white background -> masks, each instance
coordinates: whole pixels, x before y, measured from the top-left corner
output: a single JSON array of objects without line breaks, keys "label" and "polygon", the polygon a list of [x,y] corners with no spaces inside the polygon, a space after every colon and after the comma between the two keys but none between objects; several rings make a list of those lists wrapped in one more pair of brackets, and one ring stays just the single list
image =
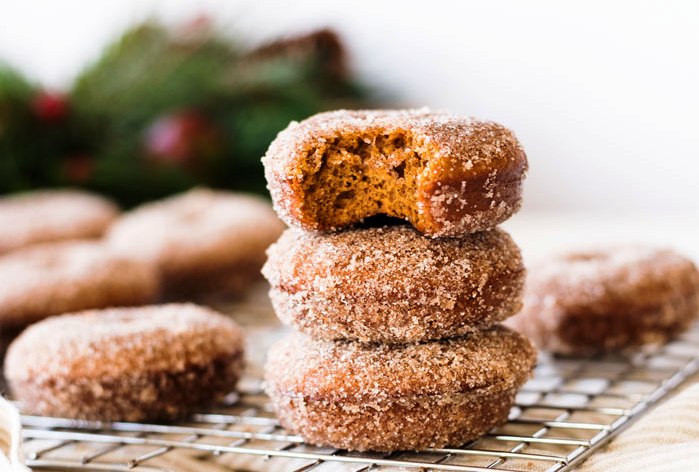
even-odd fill
[{"label": "white background", "polygon": [[225,30],[252,42],[328,24],[341,31],[351,51],[354,69],[369,83],[389,90],[407,105],[426,106],[498,120],[515,130],[529,154],[531,170],[526,186],[525,215],[546,212],[604,215],[612,223],[635,218],[656,227],[669,218],[682,226],[699,231],[699,1],[486,1],[474,2],[422,1],[205,1],[84,0],[34,1],[4,2],[0,8],[0,57],[50,85],[59,88],[100,51],[102,45],[133,21],[153,14],[175,23],[198,13],[211,13]]}]

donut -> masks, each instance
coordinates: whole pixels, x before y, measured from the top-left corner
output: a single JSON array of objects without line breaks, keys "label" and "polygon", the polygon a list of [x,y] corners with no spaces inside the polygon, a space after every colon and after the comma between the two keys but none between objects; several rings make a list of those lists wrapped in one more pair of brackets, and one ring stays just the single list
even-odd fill
[{"label": "donut", "polygon": [[35,244],[62,240],[95,238],[101,236],[118,214],[118,208],[111,201],[99,196],[78,190],[42,190],[33,192],[10,196],[0,198],[0,254]]},{"label": "donut", "polygon": [[686,329],[699,313],[699,271],[693,262],[671,250],[640,246],[618,246],[555,255],[530,267],[525,293],[523,310],[507,322],[510,326],[528,336],[543,349],[562,354],[590,354],[652,343],[661,343]]},{"label": "donut", "polygon": [[474,333],[466,337],[403,345],[367,344],[346,341],[334,342],[314,339],[294,332],[270,348],[265,369],[265,386],[281,424],[290,431],[300,435],[310,444],[362,451],[420,450],[461,445],[484,434],[494,427],[506,421],[516,392],[531,374],[536,358],[535,350],[526,338],[499,325],[490,330]]},{"label": "donut", "polygon": [[5,374],[12,393],[20,402],[24,411],[32,414],[101,421],[139,421],[172,419],[182,417],[197,407],[217,400],[233,390],[243,368],[243,337],[241,329],[230,319],[209,309],[190,304],[171,304],[131,308],[117,308],[88,311],[50,318],[28,328],[10,345],[5,362]]},{"label": "donut", "polygon": [[89,241],[66,241],[38,245],[19,250],[0,256],[0,331],[12,331],[47,317],[73,311],[122,305],[139,305],[154,302],[159,295],[159,282],[157,270],[150,264],[113,253],[101,243]]},{"label": "donut", "polygon": [[198,188],[164,200],[146,204],[124,215],[111,227],[107,236],[108,244],[117,252],[149,262],[157,266],[162,278],[165,293],[168,298],[183,298],[217,294],[239,294],[255,281],[260,279],[260,271],[265,259],[265,249],[280,236],[284,226],[274,213],[270,204],[260,197],[244,194]]},{"label": "donut", "polygon": [[326,234],[311,233],[289,228],[268,251],[268,259],[262,271],[271,285],[270,296],[278,317],[285,323],[314,337],[325,339],[347,339],[366,342],[403,343],[457,336],[492,326],[520,310],[525,271],[519,249],[505,231],[498,229],[452,238],[428,239],[408,225],[347,230]]},{"label": "donut", "polygon": [[528,166],[526,155],[512,132],[500,124],[421,109],[411,110],[332,111],[318,114],[299,123],[293,122],[278,135],[263,158],[268,185],[276,210],[287,224],[307,230],[326,231],[343,228],[375,215],[385,215],[406,220],[422,233],[431,237],[454,236],[493,228],[516,212],[521,205],[522,185]]}]

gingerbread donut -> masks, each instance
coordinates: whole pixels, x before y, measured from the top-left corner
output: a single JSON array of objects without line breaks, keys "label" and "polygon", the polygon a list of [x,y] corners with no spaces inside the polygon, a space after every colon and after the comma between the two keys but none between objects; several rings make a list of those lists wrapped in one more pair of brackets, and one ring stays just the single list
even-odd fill
[{"label": "gingerbread donut", "polygon": [[204,189],[199,188],[158,202],[146,204],[122,216],[110,229],[107,239],[110,246],[118,252],[155,264],[160,271],[166,295],[172,298],[217,294],[237,294],[260,278],[260,270],[265,259],[265,249],[279,237],[284,227],[267,202],[263,198],[250,195]]},{"label": "gingerbread donut", "polygon": [[287,224],[309,230],[335,230],[361,221],[365,218],[382,214],[407,220],[422,233],[431,236],[454,236],[493,228],[516,212],[521,204],[522,184],[527,168],[526,155],[512,132],[496,123],[422,110],[337,111],[321,113],[299,123],[294,122],[275,139],[263,160],[269,189],[277,211]]},{"label": "gingerbread donut", "polygon": [[558,255],[530,268],[522,312],[509,320],[508,324],[533,339],[540,347],[554,352],[572,354],[586,354],[651,343],[660,343],[687,328],[699,313],[699,271],[691,261],[673,251],[646,247],[611,247],[604,249]]},{"label": "gingerbread donut", "polygon": [[297,329],[318,338],[393,343],[414,342],[455,336],[490,327],[520,310],[525,271],[519,250],[508,234],[499,229],[453,238],[427,239],[408,225],[350,230],[328,234],[309,233],[288,229],[268,251],[268,260],[262,270],[271,285],[270,296],[279,319]]},{"label": "gingerbread donut", "polygon": [[136,421],[170,419],[183,416],[196,407],[216,400],[233,390],[243,368],[243,337],[240,328],[230,319],[205,308],[187,304],[97,310],[50,318],[28,328],[10,345],[5,362],[5,374],[14,396],[21,402],[24,411],[34,414],[103,421]]},{"label": "gingerbread donut", "polygon": [[102,243],[83,241],[69,241],[43,244],[15,251],[0,257],[0,331],[11,332],[49,316],[85,309],[124,305],[139,305],[155,301],[159,295],[159,283],[157,271],[150,264],[112,253]]},{"label": "gingerbread donut", "polygon": [[266,389],[283,427],[302,436],[307,443],[361,451],[418,450],[460,445],[485,433],[495,426],[506,421],[516,392],[528,378],[535,364],[536,354],[530,342],[520,335],[498,325],[491,330],[474,333],[466,337],[417,344],[389,345],[314,340],[301,334],[292,334],[271,348],[265,370]]},{"label": "gingerbread donut", "polygon": [[0,198],[0,254],[35,244],[62,240],[95,238],[101,236],[118,214],[118,209],[111,201],[99,196],[78,190],[44,190]]}]

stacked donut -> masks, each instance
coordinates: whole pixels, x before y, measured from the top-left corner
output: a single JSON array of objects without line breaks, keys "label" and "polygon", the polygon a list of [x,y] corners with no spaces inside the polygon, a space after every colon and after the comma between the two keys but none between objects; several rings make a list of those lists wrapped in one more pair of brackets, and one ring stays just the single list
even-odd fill
[{"label": "stacked donut", "polygon": [[513,133],[498,124],[423,110],[399,111],[340,111],[323,113],[287,127],[272,144],[263,161],[276,211],[290,227],[270,249],[263,273],[271,285],[271,298],[280,320],[297,330],[270,349],[265,375],[266,387],[282,424],[310,443],[354,450],[418,450],[461,445],[506,420],[516,392],[531,374],[537,355],[528,339],[498,324],[520,310],[525,272],[519,250],[507,233],[495,227],[516,212],[521,203],[521,188],[527,167],[526,157]]}]

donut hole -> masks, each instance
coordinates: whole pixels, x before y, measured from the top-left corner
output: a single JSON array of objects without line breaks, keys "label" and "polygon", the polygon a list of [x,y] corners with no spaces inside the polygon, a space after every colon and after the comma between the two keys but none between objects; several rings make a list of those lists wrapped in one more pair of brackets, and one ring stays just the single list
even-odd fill
[{"label": "donut hole", "polygon": [[364,229],[373,228],[392,226],[404,226],[404,220],[394,217],[387,216],[383,214],[379,214],[366,218],[356,225],[356,228]]},{"label": "donut hole", "polygon": [[306,161],[308,165],[304,182],[305,197],[304,206],[314,219],[318,220],[324,227],[339,227],[376,215],[382,215],[413,221],[417,218],[416,192],[417,177],[424,168],[426,161],[414,148],[412,138],[401,131],[387,133],[381,132],[352,135],[335,139],[323,147],[316,148]]}]

